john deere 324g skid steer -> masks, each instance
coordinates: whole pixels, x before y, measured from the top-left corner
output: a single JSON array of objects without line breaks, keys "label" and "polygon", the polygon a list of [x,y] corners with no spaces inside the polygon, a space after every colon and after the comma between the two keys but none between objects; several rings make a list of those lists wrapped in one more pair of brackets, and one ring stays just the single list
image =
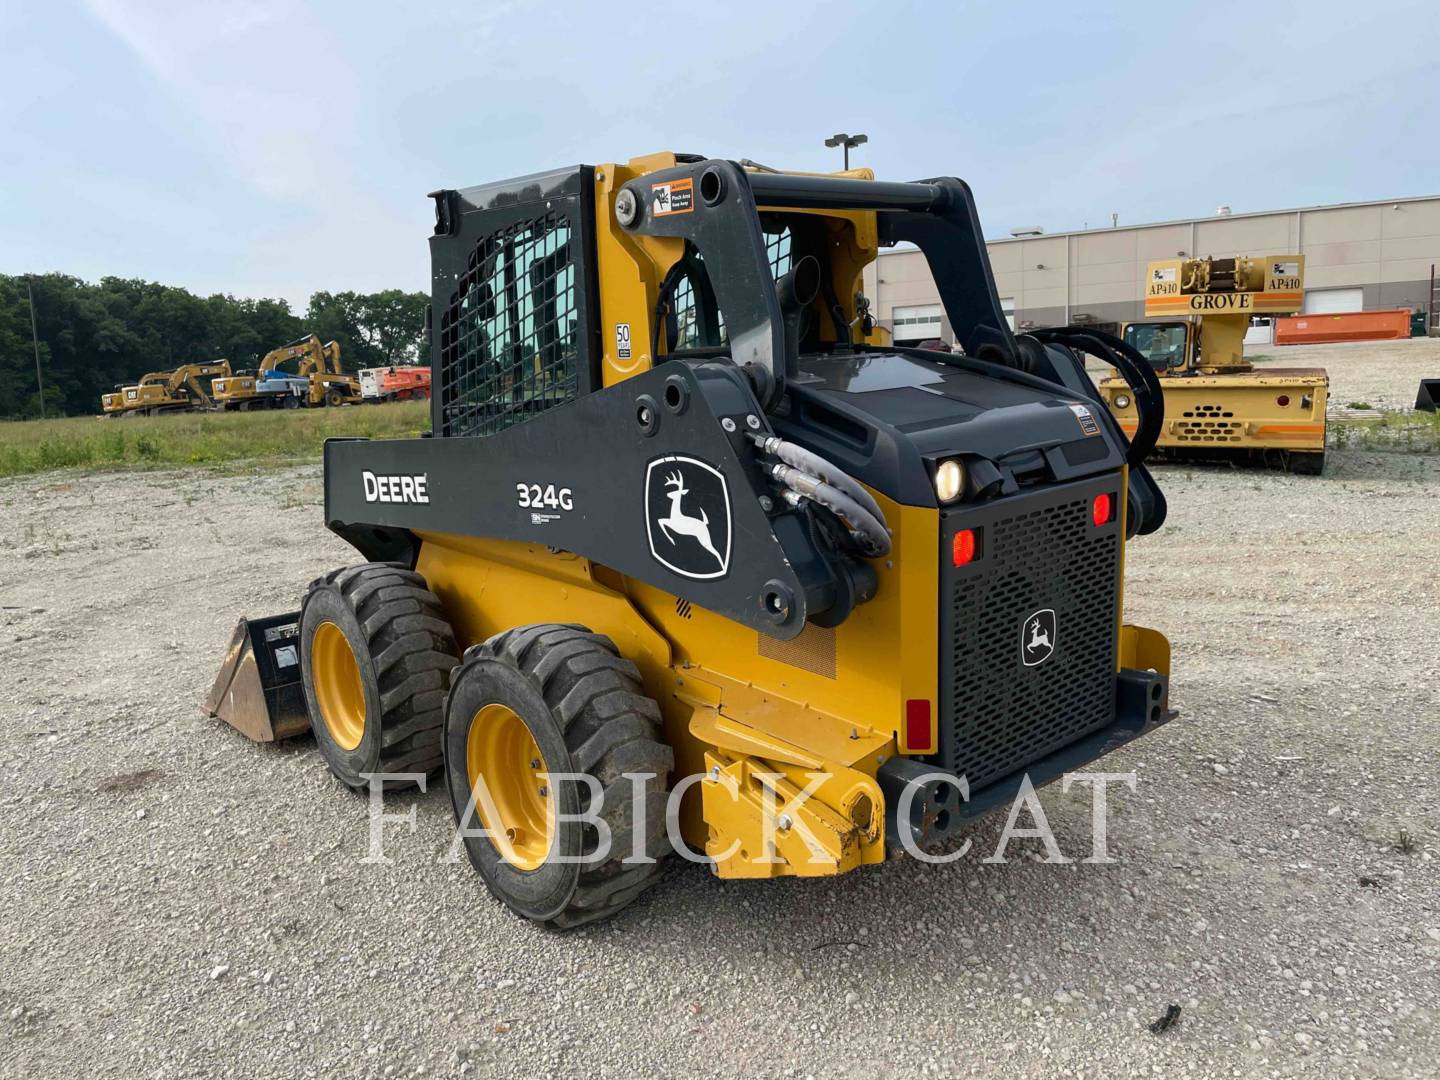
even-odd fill
[{"label": "john deere 324g skid steer", "polygon": [[[303,698],[322,756],[347,785],[404,784],[442,766],[471,860],[493,893],[525,918],[562,928],[616,912],[656,880],[659,859],[681,844],[724,878],[838,874],[885,859],[886,848],[941,843],[967,820],[1103,755],[1168,720],[1169,645],[1160,633],[1122,620],[1124,543],[1161,525],[1165,501],[1141,462],[1161,425],[1161,394],[1148,364],[1116,339],[1078,328],[1012,336],[1000,309],[971,193],[959,179],[877,183],[866,170],[816,177],[685,155],[658,155],[434,194],[431,435],[408,441],[331,440],[325,447],[325,523],[368,559],[312,582],[298,619],[242,624],[210,709],[238,724],[244,711],[272,711],[250,734],[290,734],[299,725],[275,716]],[[964,354],[885,347],[860,292],[863,268],[882,246],[904,242],[924,251]],[[1084,372],[1079,354],[1090,351],[1130,378],[1139,426],[1127,441]]]}]

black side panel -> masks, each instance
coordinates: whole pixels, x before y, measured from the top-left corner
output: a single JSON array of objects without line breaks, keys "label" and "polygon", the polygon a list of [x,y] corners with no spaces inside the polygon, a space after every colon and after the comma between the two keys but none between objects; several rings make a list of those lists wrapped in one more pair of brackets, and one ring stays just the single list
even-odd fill
[{"label": "black side panel", "polygon": [[527,542],[576,553],[779,638],[798,635],[807,617],[836,602],[828,554],[815,549],[804,530],[781,528],[790,513],[770,519],[758,498],[765,489],[745,433],[771,433],[746,383],[733,365],[671,362],[486,437],[400,440],[330,440],[325,445],[326,525],[366,552],[379,543],[401,547],[410,533],[433,532]]}]

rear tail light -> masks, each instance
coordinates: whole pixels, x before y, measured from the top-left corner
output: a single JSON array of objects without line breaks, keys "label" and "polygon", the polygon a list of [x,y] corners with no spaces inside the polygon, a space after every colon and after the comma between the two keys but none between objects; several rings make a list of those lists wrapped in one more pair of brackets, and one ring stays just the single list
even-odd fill
[{"label": "rear tail light", "polygon": [[972,529],[962,529],[955,534],[952,543],[952,562],[955,567],[962,567],[972,562],[977,554],[978,546],[976,532]]},{"label": "rear tail light", "polygon": [[934,751],[931,721],[931,702],[926,699],[907,699],[905,706],[905,748],[908,753],[929,753]]},{"label": "rear tail light", "polygon": [[1095,496],[1092,505],[1092,523],[1097,527],[1103,526],[1113,519],[1114,509],[1114,498],[1108,493],[1103,493]]}]

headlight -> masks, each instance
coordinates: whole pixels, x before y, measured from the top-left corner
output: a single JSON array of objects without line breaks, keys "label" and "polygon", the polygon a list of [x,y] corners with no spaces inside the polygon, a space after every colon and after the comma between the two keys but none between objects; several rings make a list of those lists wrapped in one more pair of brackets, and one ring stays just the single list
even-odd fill
[{"label": "headlight", "polygon": [[963,490],[966,476],[963,464],[957,459],[952,459],[941,462],[937,467],[935,474],[935,489],[938,500],[942,503],[952,502],[959,498]]},{"label": "headlight", "polygon": [[1131,404],[1131,400],[1127,395],[1119,394],[1114,398],[1113,403],[1116,409],[1125,409],[1129,408]]}]

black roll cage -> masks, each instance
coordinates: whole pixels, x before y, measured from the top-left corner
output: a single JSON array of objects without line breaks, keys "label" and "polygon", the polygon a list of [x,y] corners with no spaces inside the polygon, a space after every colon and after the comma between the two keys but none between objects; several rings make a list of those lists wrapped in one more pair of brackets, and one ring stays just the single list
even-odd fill
[{"label": "black roll cage", "polygon": [[[881,244],[912,243],[925,254],[951,324],[967,355],[1011,367],[1021,367],[1021,357],[1002,312],[971,191],[964,182],[951,176],[906,184],[747,171],[736,163],[712,158],[640,176],[623,187],[636,199],[637,214],[625,227],[638,234],[685,238],[703,258],[719,309],[724,312],[733,360],[740,364],[759,363],[778,379],[794,374],[794,357],[786,357],[781,314],[766,253],[759,210],[875,210]],[[668,193],[687,182],[692,195],[691,210],[667,209]],[[836,298],[824,295],[825,306],[834,314]]]}]

